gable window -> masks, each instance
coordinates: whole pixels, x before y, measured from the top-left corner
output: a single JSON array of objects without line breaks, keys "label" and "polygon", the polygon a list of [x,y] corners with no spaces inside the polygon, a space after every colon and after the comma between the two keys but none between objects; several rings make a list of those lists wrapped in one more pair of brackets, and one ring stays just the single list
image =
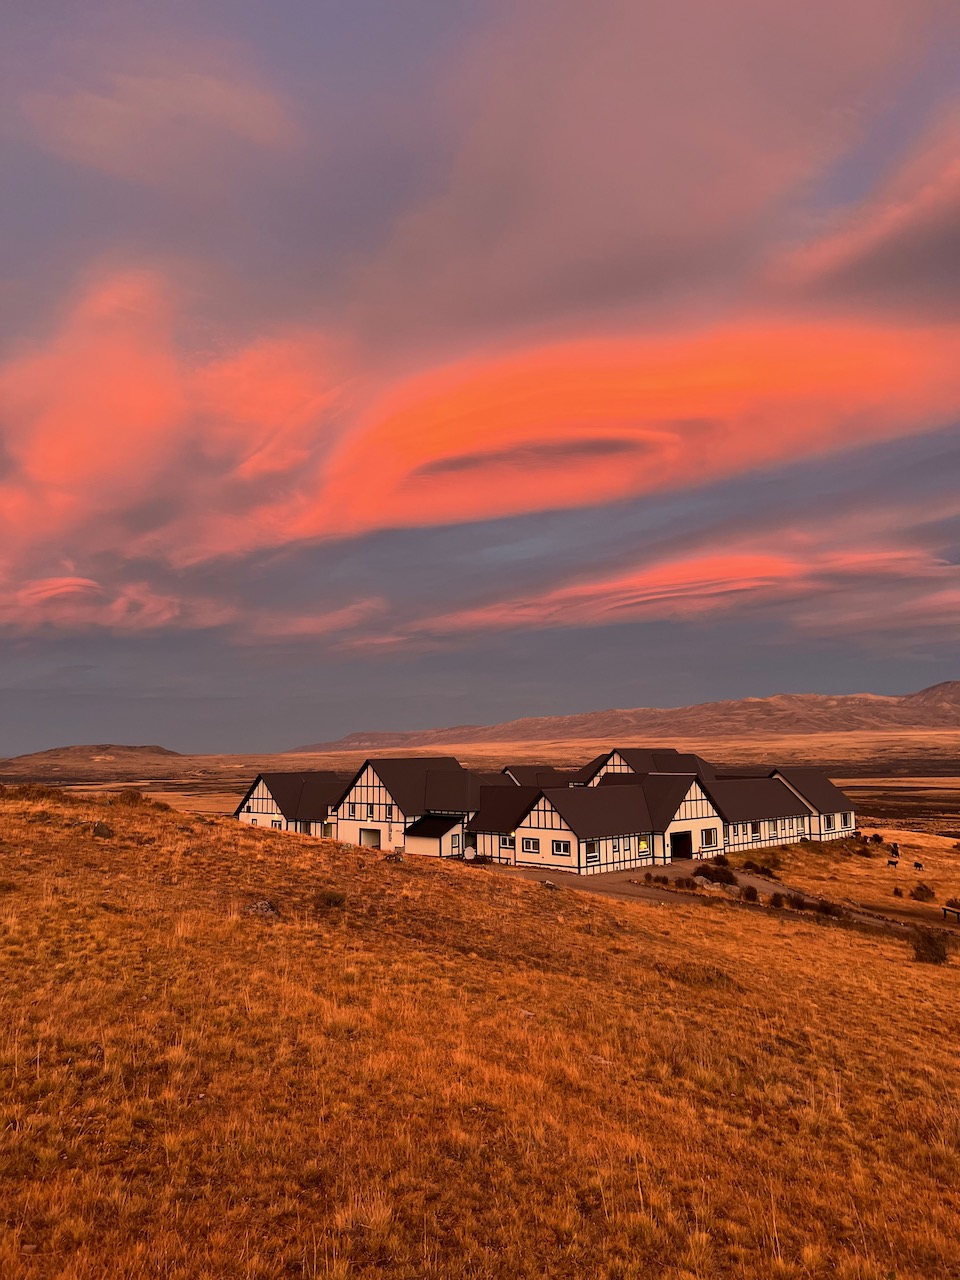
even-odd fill
[{"label": "gable window", "polygon": [[827,814],[824,818],[825,830],[834,830],[836,824],[835,819],[835,815],[831,814]]},{"label": "gable window", "polygon": [[540,843],[539,838],[522,837],[522,851],[530,853],[539,853],[540,847]]},{"label": "gable window", "polygon": [[554,840],[552,846],[552,851],[554,856],[569,856],[571,851],[571,845],[569,840]]},{"label": "gable window", "polygon": [[349,803],[347,807],[348,811],[348,818],[356,818],[356,803]]},{"label": "gable window", "polygon": [[717,834],[716,829],[711,827],[706,829],[701,829],[701,846],[706,847],[716,846],[717,842]]},{"label": "gable window", "polygon": [[500,835],[500,848],[508,848],[512,849],[515,848],[515,837],[508,835]]},{"label": "gable window", "polygon": [[750,834],[752,839],[759,839],[761,836],[761,825],[759,821],[750,822]]},{"label": "gable window", "polygon": [[367,803],[366,808],[366,815],[368,820],[373,819],[375,815],[375,805],[372,803]]},{"label": "gable window", "polygon": [[600,863],[600,846],[599,841],[587,841],[585,846],[586,856],[586,863],[591,864]]},{"label": "gable window", "polygon": [[393,817],[393,805],[388,803],[385,807],[386,817],[387,821],[392,821]]},{"label": "gable window", "polygon": [[252,812],[252,805],[248,803],[244,807],[244,812],[248,813]]}]

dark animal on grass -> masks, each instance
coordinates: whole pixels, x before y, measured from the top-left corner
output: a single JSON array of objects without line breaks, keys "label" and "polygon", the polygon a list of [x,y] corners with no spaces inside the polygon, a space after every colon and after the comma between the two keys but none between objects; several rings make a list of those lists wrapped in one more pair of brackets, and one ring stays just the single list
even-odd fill
[{"label": "dark animal on grass", "polygon": [[924,868],[923,863],[918,861],[914,861],[913,866],[914,870],[922,871]]},{"label": "dark animal on grass", "polygon": [[898,865],[898,860],[894,859],[887,860],[887,867],[892,867],[896,868]]}]

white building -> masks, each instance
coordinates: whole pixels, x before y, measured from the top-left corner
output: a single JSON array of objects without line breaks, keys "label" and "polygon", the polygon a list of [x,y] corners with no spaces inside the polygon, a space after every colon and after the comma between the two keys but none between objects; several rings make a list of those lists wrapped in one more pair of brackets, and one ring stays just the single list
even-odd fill
[{"label": "white building", "polygon": [[273,772],[258,775],[233,814],[242,823],[279,830],[295,831],[325,838],[337,838],[336,808],[350,775],[318,771],[314,772]]}]

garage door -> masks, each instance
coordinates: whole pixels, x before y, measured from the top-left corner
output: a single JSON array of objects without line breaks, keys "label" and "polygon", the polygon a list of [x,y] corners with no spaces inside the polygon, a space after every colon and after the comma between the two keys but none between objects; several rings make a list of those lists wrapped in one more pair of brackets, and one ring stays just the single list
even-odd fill
[{"label": "garage door", "polygon": [[362,827],[359,831],[359,844],[362,846],[380,849],[381,845],[381,833],[380,829],[363,829]]}]

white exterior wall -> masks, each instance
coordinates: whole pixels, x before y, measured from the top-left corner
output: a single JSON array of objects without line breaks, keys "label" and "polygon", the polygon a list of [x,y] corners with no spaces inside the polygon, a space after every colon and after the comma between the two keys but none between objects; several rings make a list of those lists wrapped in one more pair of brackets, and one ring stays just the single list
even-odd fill
[{"label": "white exterior wall", "polygon": [[598,785],[602,777],[607,773],[629,773],[633,772],[629,765],[625,762],[618,752],[614,752],[611,756],[599,770],[594,777],[587,785],[594,787]]},{"label": "white exterior wall", "polygon": [[[722,852],[724,847],[724,836],[722,819],[698,783],[693,781],[675,816],[664,832],[664,849],[667,861],[672,860],[671,849],[671,837],[676,833],[690,832],[692,839],[692,857],[696,859],[711,858]],[[715,834],[713,844],[705,843],[704,833],[712,830]]]},{"label": "white exterior wall", "polygon": [[[822,813],[814,810],[810,818],[809,836],[813,839],[828,840],[851,835],[856,828],[856,814],[852,809],[844,812]],[[776,777],[802,800],[804,799],[800,793],[786,778],[777,773]],[[809,801],[803,801],[807,806],[812,808]],[[832,818],[832,826],[827,825]],[[845,817],[849,820],[844,822]]]},{"label": "white exterior wall", "polygon": [[342,801],[336,813],[337,837],[343,843],[360,845],[360,831],[374,829],[380,831],[380,847],[388,850],[405,847],[404,829],[407,820],[383,785],[371,766],[367,765],[360,777]]},{"label": "white exterior wall", "polygon": [[[727,850],[738,852],[747,852],[752,848],[760,848],[792,843],[810,835],[809,814],[799,814],[792,818],[766,819],[730,824],[725,828]],[[754,834],[755,827],[759,827],[759,834]]]},{"label": "white exterior wall", "polygon": [[288,821],[283,815],[265,783],[261,780],[245,803],[243,810],[238,816],[238,820],[242,823],[267,829],[300,831],[308,825],[294,821]]},{"label": "white exterior wall", "polygon": [[[527,817],[521,822],[516,831],[515,861],[517,865],[538,866],[587,874],[651,865],[654,860],[651,833],[626,832],[618,836],[599,837],[594,840],[579,840],[549,801],[542,797]],[[553,846],[556,841],[569,843],[569,853],[556,853]],[[524,842],[538,841],[538,849],[524,848]]]},{"label": "white exterior wall", "polygon": [[463,825],[457,825],[449,831],[442,837],[421,837],[406,835],[404,847],[407,853],[436,857],[446,857],[461,856],[463,849]]}]

